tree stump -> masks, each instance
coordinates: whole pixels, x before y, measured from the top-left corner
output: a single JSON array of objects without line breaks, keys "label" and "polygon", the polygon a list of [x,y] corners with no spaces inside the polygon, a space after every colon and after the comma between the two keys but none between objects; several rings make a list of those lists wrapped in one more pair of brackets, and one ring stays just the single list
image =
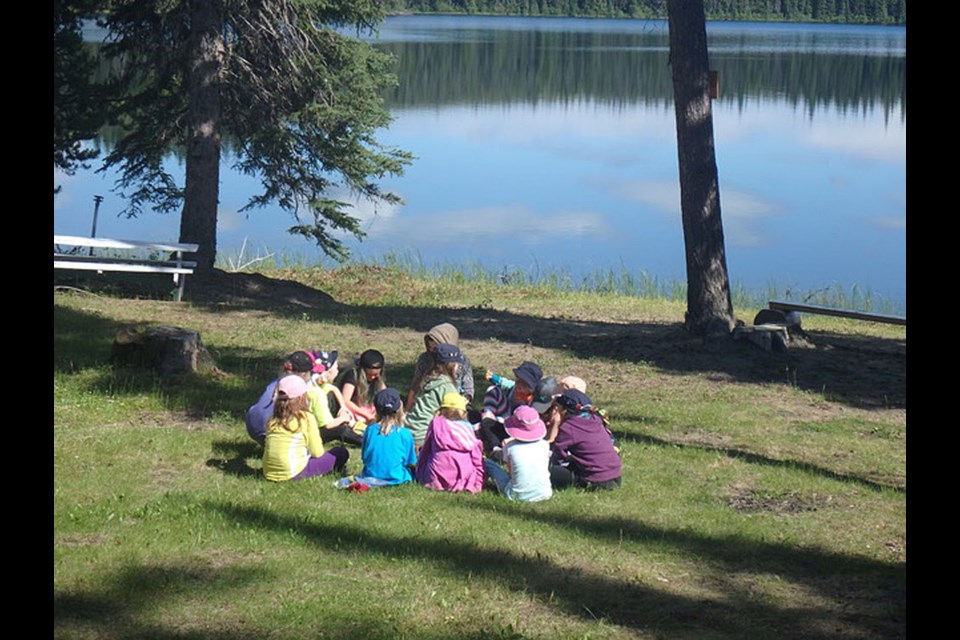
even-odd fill
[{"label": "tree stump", "polygon": [[111,356],[111,362],[116,365],[154,369],[165,375],[191,372],[195,372],[202,368],[212,367],[212,358],[202,343],[199,332],[184,328],[159,326],[142,329],[125,327],[118,331],[114,340]]}]

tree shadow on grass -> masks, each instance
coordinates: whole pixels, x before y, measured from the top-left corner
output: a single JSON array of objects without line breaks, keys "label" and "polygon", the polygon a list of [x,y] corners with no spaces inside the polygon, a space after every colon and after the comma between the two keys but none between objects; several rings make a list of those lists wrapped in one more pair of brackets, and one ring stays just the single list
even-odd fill
[{"label": "tree shadow on grass", "polygon": [[[518,503],[494,504],[476,501],[459,503],[459,508],[492,511],[491,517],[501,518],[505,515],[546,524],[571,531],[619,548],[624,545],[643,544],[665,545],[713,566],[718,576],[762,573],[803,585],[831,603],[842,603],[842,614],[807,609],[803,621],[791,611],[781,610],[785,617],[777,622],[790,622],[783,628],[784,637],[820,637],[818,629],[832,616],[856,629],[866,637],[890,638],[905,636],[906,610],[906,563],[888,563],[811,548],[800,548],[777,543],[759,542],[736,536],[704,536],[690,531],[654,527],[623,517],[572,518],[566,513],[533,509]],[[742,614],[743,637],[752,637],[749,626],[754,623],[765,629],[763,620],[778,620],[777,608],[756,607],[749,594],[742,594],[752,602],[732,602],[729,615],[734,618]]]},{"label": "tree shadow on grass", "polygon": [[[462,340],[493,341],[564,351],[580,359],[603,358],[613,362],[647,362],[666,375],[700,373],[727,381],[784,384],[823,395],[833,401],[864,409],[906,408],[906,341],[832,332],[809,332],[816,348],[795,348],[783,353],[765,352],[745,342],[728,340],[706,344],[686,333],[678,323],[585,321],[559,317],[542,317],[482,307],[361,306],[339,304],[325,293],[296,282],[268,278],[260,274],[226,274],[218,272],[192,304],[217,314],[234,308],[246,310],[258,309],[280,317],[346,322],[370,329],[408,328],[420,332],[443,320],[457,325]],[[94,325],[66,337],[57,335],[55,304],[55,367],[59,340],[80,340],[93,334],[96,340],[109,343],[117,325],[67,309],[73,320]]]},{"label": "tree shadow on grass", "polygon": [[117,572],[105,587],[79,593],[54,590],[54,637],[141,638],[170,639],[253,640],[262,637],[262,631],[212,628],[201,620],[178,620],[167,625],[156,622],[154,613],[167,603],[204,594],[208,597],[213,593],[222,593],[246,587],[253,581],[265,580],[263,570],[240,567],[215,568],[186,563],[174,566],[140,565],[127,567]]},{"label": "tree shadow on grass", "polygon": [[[489,632],[455,636],[444,630],[418,629],[416,634],[404,633],[389,621],[363,614],[362,600],[335,611],[322,611],[322,619],[311,619],[305,616],[298,601],[284,603],[290,611],[291,628],[279,629],[269,620],[250,619],[249,611],[258,612],[258,607],[247,608],[244,603],[251,595],[268,600],[274,597],[269,587],[272,576],[261,567],[204,567],[193,562],[171,564],[151,563],[126,567],[103,579],[104,586],[80,591],[54,590],[54,638],[150,639],[161,640],[259,640],[265,637],[295,640],[320,637],[342,640],[394,640],[405,637],[420,640],[447,640],[452,637],[481,639],[502,638],[509,640],[516,638],[513,634],[501,635],[496,627]],[[205,601],[226,594],[229,600],[239,602],[235,612],[225,620],[221,618],[205,619],[202,607],[193,616],[185,615],[179,601]],[[167,608],[172,612],[165,616],[157,613]]]},{"label": "tree shadow on grass", "polygon": [[252,441],[245,441],[239,442],[231,440],[220,440],[212,443],[212,450],[213,456],[206,463],[208,467],[215,468],[225,473],[239,477],[262,477],[260,469],[248,464],[248,460],[252,458],[261,459],[263,452],[263,448]]},{"label": "tree shadow on grass", "polygon": [[727,457],[749,463],[780,468],[787,468],[838,481],[853,483],[874,491],[890,490],[900,493],[906,493],[906,486],[902,484],[896,484],[892,482],[881,482],[851,474],[839,472],[814,464],[793,460],[781,460],[741,449],[704,444],[695,444],[668,440],[646,435],[636,435],[616,430],[615,435],[620,442],[628,442],[663,447],[691,448],[708,452],[718,453]]},{"label": "tree shadow on grass", "polygon": [[[723,379],[756,383],[781,383],[821,394],[835,401],[861,408],[906,408],[906,340],[827,332],[809,332],[814,348],[793,348],[784,353],[767,352],[743,341],[723,341],[706,344],[685,332],[679,323],[623,323],[555,317],[541,317],[478,306],[468,307],[365,306],[340,304],[325,293],[294,281],[267,278],[261,274],[229,274],[217,272],[198,283],[191,298],[196,305],[218,311],[233,306],[259,309],[282,316],[300,318],[306,313],[318,319],[347,321],[372,329],[408,327],[420,332],[442,320],[457,325],[462,340],[493,340],[565,351],[581,359],[598,358],[627,362],[648,362],[665,374],[711,373]],[[562,316],[564,309],[556,309],[557,316]]]},{"label": "tree shadow on grass", "polygon": [[[824,639],[851,636],[897,638],[903,635],[905,619],[905,568],[814,550],[802,550],[734,538],[718,538],[654,528],[620,518],[570,523],[563,514],[525,512],[519,507],[504,507],[511,516],[533,519],[598,537],[608,544],[618,541],[665,543],[701,557],[705,562],[721,566],[715,577],[726,597],[709,599],[683,596],[631,581],[600,574],[578,566],[562,566],[542,555],[454,541],[442,536],[386,536],[339,524],[314,524],[254,507],[209,502],[207,506],[246,526],[282,532],[296,529],[304,539],[326,550],[330,540],[338,540],[342,551],[425,561],[456,576],[471,576],[520,593],[533,594],[572,615],[591,621],[598,619],[656,635],[695,637],[698,629],[715,636]],[[868,591],[877,602],[856,600],[837,610],[812,607],[781,607],[754,596],[742,583],[722,577],[726,574],[757,571],[773,573],[804,584],[844,603],[853,586],[859,599]],[[479,502],[468,503],[473,508],[490,508]],[[874,607],[891,611],[887,618]],[[829,570],[829,580],[822,577]]]},{"label": "tree shadow on grass", "polygon": [[[283,373],[283,360],[286,355],[243,347],[218,347],[215,351],[216,364],[228,373],[206,372],[163,375],[152,369],[111,365],[111,353],[114,335],[125,324],[107,320],[94,313],[86,313],[54,304],[54,370],[71,375],[83,369],[88,370],[87,388],[93,392],[110,396],[152,393],[161,398],[170,410],[184,410],[189,418],[200,421],[217,414],[227,414],[239,421],[245,420],[247,408],[258,399],[267,384]],[[415,365],[411,363],[389,363],[390,385],[405,389],[413,374]],[[352,355],[344,353],[340,355],[341,369],[352,365]],[[232,381],[228,384],[223,383],[225,376]],[[291,345],[290,352],[298,349],[297,345]]]}]

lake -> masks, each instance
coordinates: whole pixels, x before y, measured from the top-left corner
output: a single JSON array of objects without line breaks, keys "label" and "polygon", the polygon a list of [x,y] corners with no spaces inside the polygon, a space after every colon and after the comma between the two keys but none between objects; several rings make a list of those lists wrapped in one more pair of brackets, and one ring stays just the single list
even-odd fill
[{"label": "lake", "polygon": [[[368,236],[349,243],[358,259],[378,259],[389,254],[426,266],[479,265],[490,272],[519,273],[530,279],[552,275],[577,284],[610,272],[644,275],[663,283],[685,281],[684,251],[680,219],[676,140],[666,21],[454,16],[402,16],[387,18],[373,41],[396,57],[399,86],[387,99],[395,120],[379,139],[412,152],[418,158],[403,176],[383,183],[404,199],[404,205],[375,207],[359,202],[355,210]],[[846,298],[867,297],[886,311],[906,313],[906,28],[900,27],[751,23],[707,23],[711,67],[719,72],[720,94],[713,111],[729,274],[735,286],[787,295],[797,300],[826,289]],[[225,169],[222,173],[218,247],[222,256],[277,254],[300,262],[329,264],[311,243],[285,233],[293,218],[276,208],[237,214],[258,185]],[[90,235],[95,194],[103,195],[96,235],[138,239],[176,239],[177,215],[148,215],[134,221],[116,217],[125,204],[109,190],[113,179],[90,171],[53,178],[64,187],[54,200],[55,233]]]}]

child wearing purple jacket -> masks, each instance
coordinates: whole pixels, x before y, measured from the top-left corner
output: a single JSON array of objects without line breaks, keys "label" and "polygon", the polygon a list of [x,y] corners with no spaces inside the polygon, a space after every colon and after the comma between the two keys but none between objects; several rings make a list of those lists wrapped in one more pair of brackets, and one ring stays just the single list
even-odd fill
[{"label": "child wearing purple jacket", "polygon": [[555,489],[573,486],[589,489],[612,489],[621,486],[621,459],[614,447],[610,432],[592,405],[589,396],[576,389],[567,389],[555,401],[561,410],[561,420],[556,437],[552,443],[552,457],[550,469],[551,483]]}]

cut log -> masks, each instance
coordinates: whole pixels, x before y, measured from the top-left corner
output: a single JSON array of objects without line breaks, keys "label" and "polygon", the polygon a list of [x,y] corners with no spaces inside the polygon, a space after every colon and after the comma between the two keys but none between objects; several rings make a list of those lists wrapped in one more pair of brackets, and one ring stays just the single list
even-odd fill
[{"label": "cut log", "polygon": [[202,344],[199,332],[187,328],[159,326],[140,329],[125,326],[116,333],[112,349],[111,362],[116,365],[137,367],[157,370],[163,375],[192,372],[213,367],[212,357]]}]

